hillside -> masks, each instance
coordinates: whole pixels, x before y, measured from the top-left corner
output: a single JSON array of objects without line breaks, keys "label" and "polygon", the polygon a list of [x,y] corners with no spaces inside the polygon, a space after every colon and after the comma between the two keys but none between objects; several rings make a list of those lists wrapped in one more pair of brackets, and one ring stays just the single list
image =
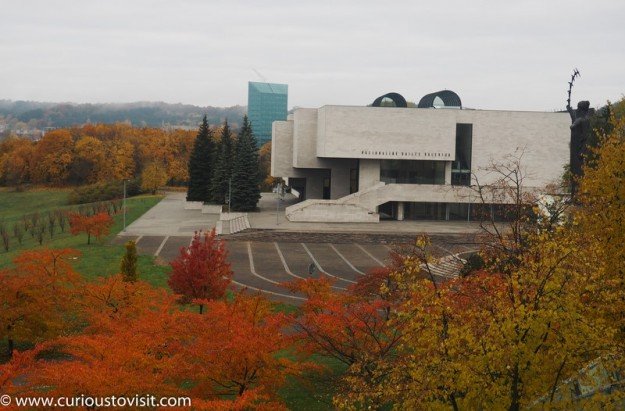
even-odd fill
[{"label": "hillside", "polygon": [[44,102],[0,100],[0,132],[6,132],[11,131],[18,134],[29,134],[50,127],[54,128],[81,125],[87,123],[110,123],[125,122],[137,126],[150,126],[154,127],[165,126],[187,128],[196,128],[205,113],[210,124],[216,124],[222,122],[226,117],[232,124],[239,124],[246,111],[246,106],[218,107],[207,106],[203,107],[185,104],[171,104],[160,102],[113,103],[99,104],[52,103]]}]

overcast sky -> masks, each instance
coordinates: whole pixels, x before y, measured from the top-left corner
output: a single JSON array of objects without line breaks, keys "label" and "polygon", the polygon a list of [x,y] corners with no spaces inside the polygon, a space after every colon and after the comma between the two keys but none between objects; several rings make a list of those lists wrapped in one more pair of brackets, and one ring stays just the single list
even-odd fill
[{"label": "overcast sky", "polygon": [[593,107],[622,97],[625,91],[625,0],[458,1],[454,0],[404,1],[312,1],[110,0],[104,1],[0,0],[0,99],[85,102],[159,101],[220,106],[247,105],[247,81],[260,81],[255,69],[269,81],[289,84],[289,106],[317,107],[326,104],[366,105],[385,92],[397,91],[409,100],[418,101],[424,94],[446,88],[458,93],[466,107],[494,109],[551,110],[564,108],[568,77],[576,66],[583,75],[575,84],[573,100],[588,99]]}]

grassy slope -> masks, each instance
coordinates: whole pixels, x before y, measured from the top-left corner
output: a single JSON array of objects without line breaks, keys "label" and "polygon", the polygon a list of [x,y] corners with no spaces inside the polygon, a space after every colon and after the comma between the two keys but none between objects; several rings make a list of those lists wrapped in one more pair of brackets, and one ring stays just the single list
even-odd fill
[{"label": "grassy slope", "polygon": [[327,371],[321,374],[313,373],[304,378],[288,378],[286,384],[279,391],[280,396],[284,401],[289,410],[323,411],[336,409],[332,405],[332,398],[335,391],[334,382],[336,377],[344,372],[347,367],[336,359],[314,356],[310,360],[326,367]]},{"label": "grassy slope", "polygon": [[[86,235],[71,236],[66,228],[66,233],[61,233],[57,226],[57,232],[51,240],[47,233],[42,246],[27,233],[21,247],[15,238],[11,237],[11,247],[9,252],[0,251],[0,269],[10,267],[12,259],[22,251],[41,247],[60,248],[72,248],[80,251],[81,255],[76,262],[75,267],[85,278],[92,279],[117,273],[124,250],[123,245],[111,245],[110,240],[122,229],[123,217],[120,213],[114,217],[115,223],[111,230],[111,234],[99,242],[95,242],[90,245],[86,245]],[[14,223],[20,220],[22,215],[35,212],[39,212],[44,219],[47,211],[63,208],[73,208],[67,205],[68,190],[36,190],[25,192],[12,192],[4,190],[0,192],[0,221],[4,221],[11,231]],[[140,277],[155,286],[165,286],[168,268],[155,265],[153,257],[145,256],[139,256],[139,263]],[[127,224],[131,223],[160,201],[161,196],[138,196],[127,200]]]}]

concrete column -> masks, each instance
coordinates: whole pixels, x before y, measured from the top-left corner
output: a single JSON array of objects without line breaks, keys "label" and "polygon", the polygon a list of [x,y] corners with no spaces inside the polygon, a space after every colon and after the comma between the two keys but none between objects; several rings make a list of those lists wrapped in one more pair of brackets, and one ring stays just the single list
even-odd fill
[{"label": "concrete column", "polygon": [[350,169],[347,165],[343,167],[335,167],[331,169],[331,199],[337,199],[349,195]]},{"label": "concrete column", "polygon": [[380,182],[380,160],[362,159],[361,158],[360,162],[359,173],[359,190],[363,190],[375,185]]},{"label": "concrete column", "polygon": [[447,203],[445,205],[445,220],[448,221],[449,221],[450,217],[450,205],[451,204]]},{"label": "concrete column", "polygon": [[307,170],[305,174],[306,176],[306,199],[319,199],[323,198],[323,182],[324,174],[322,170]]},{"label": "concrete column", "polygon": [[402,202],[398,202],[396,203],[397,209],[397,220],[399,221],[403,221],[404,219],[404,203]]}]

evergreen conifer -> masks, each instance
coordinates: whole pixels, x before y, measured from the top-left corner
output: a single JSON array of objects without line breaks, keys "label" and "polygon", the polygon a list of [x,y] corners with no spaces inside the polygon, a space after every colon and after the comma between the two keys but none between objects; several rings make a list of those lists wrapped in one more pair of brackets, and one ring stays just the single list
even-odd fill
[{"label": "evergreen conifer", "polygon": [[211,193],[210,186],[212,178],[213,167],[214,143],[212,137],[212,133],[209,126],[205,115],[200,126],[189,161],[189,179],[187,195],[187,201],[200,201],[207,202],[211,200]]},{"label": "evergreen conifer", "polygon": [[244,116],[243,121],[243,125],[239,133],[236,144],[235,155],[233,163],[231,200],[232,202],[231,206],[234,211],[254,211],[260,198],[260,185],[259,164],[258,147],[248,117]]},{"label": "evergreen conifer", "polygon": [[220,142],[216,150],[215,167],[211,186],[212,198],[213,202],[220,204],[224,204],[229,191],[229,180],[232,174],[233,160],[233,147],[231,131],[227,121],[226,120],[222,129]]}]

